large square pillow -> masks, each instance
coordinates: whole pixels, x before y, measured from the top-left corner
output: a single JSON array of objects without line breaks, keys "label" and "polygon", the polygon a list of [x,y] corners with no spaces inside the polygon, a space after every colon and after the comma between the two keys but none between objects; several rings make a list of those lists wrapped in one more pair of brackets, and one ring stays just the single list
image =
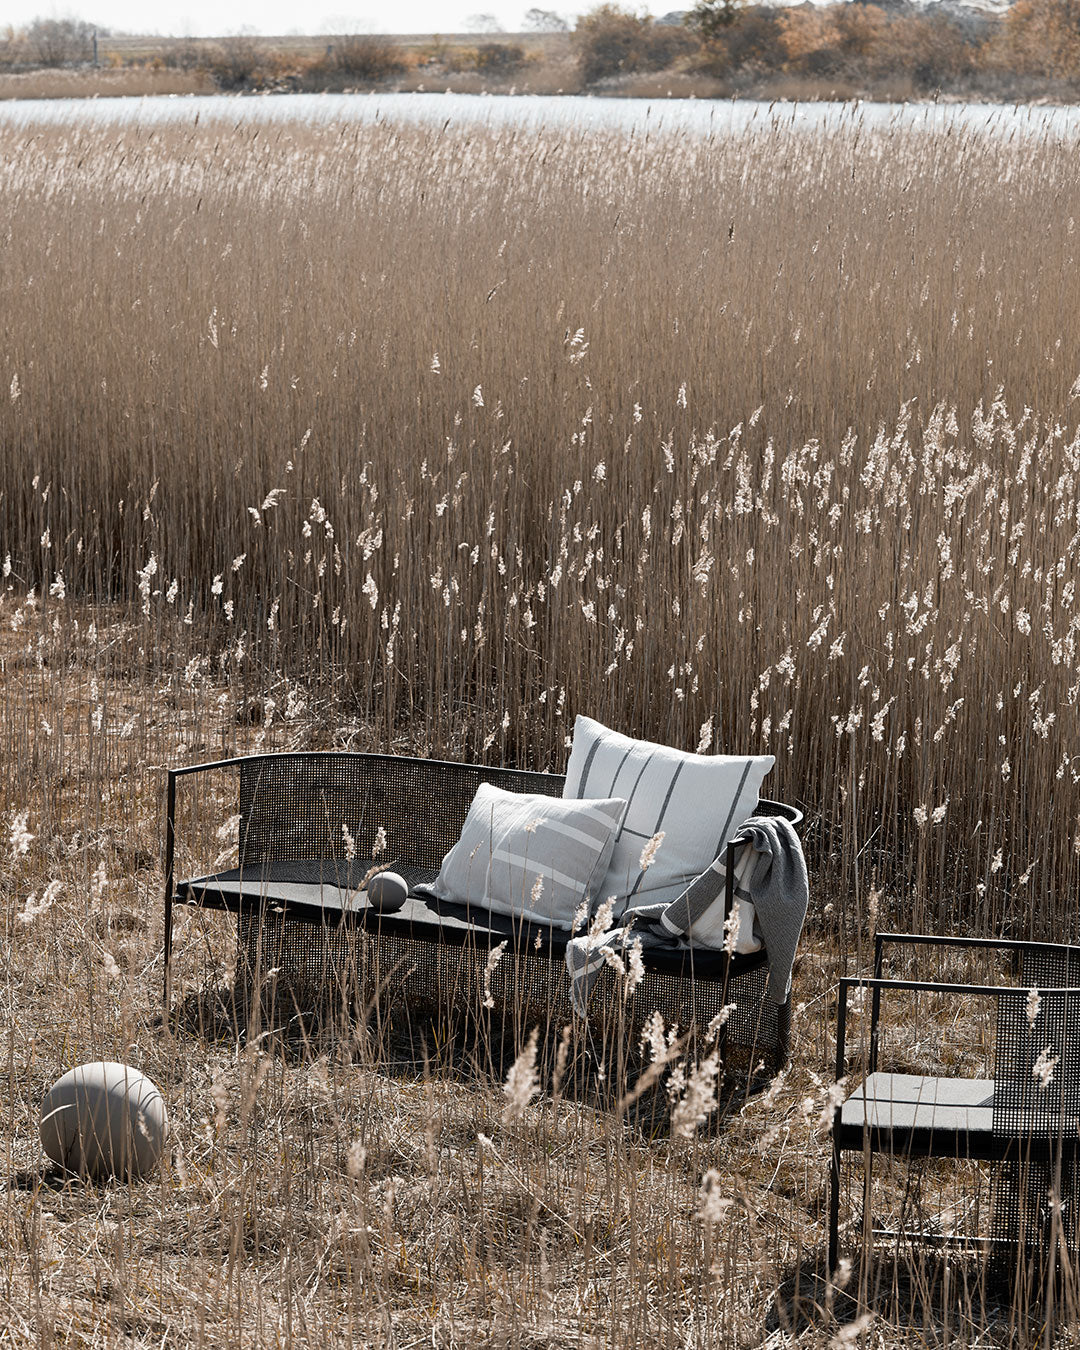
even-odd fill
[{"label": "large square pillow", "polygon": [[[624,797],[628,802],[598,895],[601,903],[614,896],[619,910],[673,901],[708,867],[755,808],[763,779],[775,762],[774,756],[699,755],[627,737],[580,715],[576,719],[563,798]],[[664,835],[648,868],[641,867],[643,849],[661,831]]]},{"label": "large square pillow", "polygon": [[583,901],[593,901],[605,876],[616,834],[626,806],[625,799],[570,800],[542,795],[513,793],[483,783],[473,799],[459,840],[445,856],[431,891],[442,899],[484,906],[490,910],[568,929]]}]

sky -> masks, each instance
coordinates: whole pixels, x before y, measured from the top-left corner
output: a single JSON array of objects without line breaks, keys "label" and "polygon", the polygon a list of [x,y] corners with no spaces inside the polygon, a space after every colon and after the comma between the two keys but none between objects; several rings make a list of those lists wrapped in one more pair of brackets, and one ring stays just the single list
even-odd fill
[{"label": "sky", "polygon": [[[250,30],[270,34],[364,31],[390,33],[467,31],[469,17],[481,13],[492,14],[506,31],[520,31],[524,14],[538,0],[395,0],[305,0],[173,0],[85,0],[59,6],[49,0],[0,0],[0,27],[24,25],[37,17],[62,18],[72,16],[97,23],[113,31],[185,36],[211,36]],[[596,0],[586,3],[557,4],[549,0],[539,0],[539,7],[559,13],[572,24],[576,15],[595,7]],[[675,6],[659,6],[656,13]]]}]

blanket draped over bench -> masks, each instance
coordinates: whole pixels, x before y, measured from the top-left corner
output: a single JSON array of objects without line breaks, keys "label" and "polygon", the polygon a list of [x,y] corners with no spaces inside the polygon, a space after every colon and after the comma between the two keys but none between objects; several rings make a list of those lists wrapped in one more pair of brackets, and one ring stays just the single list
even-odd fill
[{"label": "blanket draped over bench", "polygon": [[[463,1006],[481,990],[486,1008],[503,1004],[516,1016],[540,1012],[568,1021],[572,1014],[566,954],[574,947],[570,931],[434,897],[429,890],[445,853],[455,844],[478,786],[484,781],[511,791],[561,795],[565,779],[560,775],[351,752],[286,752],[251,756],[169,771],[166,818],[165,1001],[171,1003],[172,936],[176,905],[236,914],[240,947],[237,969],[256,992],[267,973],[334,991],[345,969],[390,1006],[405,1008],[423,997],[444,1008]],[[631,999],[611,971],[591,974],[590,1018],[601,1008],[618,1005],[621,1020],[642,1021],[655,1010],[686,1028],[696,1020],[703,1026],[728,1002],[737,1005],[728,1026],[728,1041],[768,1054],[778,1068],[787,1057],[791,1002],[787,995],[794,944],[801,921],[797,838],[788,855],[773,849],[771,867],[756,861],[742,896],[759,905],[760,949],[735,953],[686,941],[708,891],[730,909],[735,903],[734,865],[739,844],[732,841],[711,870],[669,907],[668,931],[657,921],[643,957],[645,976]],[[404,875],[411,892],[400,912],[382,913],[369,904],[362,885],[374,862]],[[756,849],[766,835],[789,837],[774,826],[802,820],[795,808],[763,801],[742,846]],[[222,818],[239,832],[234,860],[220,854]],[[790,889],[787,919],[771,895]]]},{"label": "blanket draped over bench", "polygon": [[[790,993],[792,968],[808,905],[808,881],[802,849],[793,826],[781,817],[751,817],[733,837],[740,854],[733,880],[735,896],[754,906],[755,922],[769,956],[768,994],[776,1005],[786,1005]],[[643,958],[664,950],[692,951],[695,925],[702,926],[716,906],[723,912],[728,891],[729,861],[727,849],[676,900],[657,906],[642,907],[624,912],[616,925],[607,931],[575,937],[567,944],[566,955],[574,1010],[584,1016],[592,988],[611,955],[624,959],[634,938],[640,939]],[[731,930],[728,943],[734,951],[739,934]]]}]

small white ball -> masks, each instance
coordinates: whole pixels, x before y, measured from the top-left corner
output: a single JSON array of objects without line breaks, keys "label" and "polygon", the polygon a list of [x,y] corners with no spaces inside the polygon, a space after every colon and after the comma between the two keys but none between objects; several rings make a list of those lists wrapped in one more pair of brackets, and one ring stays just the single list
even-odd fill
[{"label": "small white ball", "polygon": [[367,885],[367,897],[370,905],[381,913],[391,913],[401,909],[408,897],[408,884],[400,874],[392,871],[381,871],[371,878]]},{"label": "small white ball", "polygon": [[65,1169],[94,1176],[141,1177],[152,1171],[160,1162],[168,1135],[167,1111],[161,1093],[149,1078],[133,1068],[114,1062],[97,1062],[79,1066],[62,1076],[48,1091],[42,1104],[39,1128],[42,1145],[47,1157]]}]

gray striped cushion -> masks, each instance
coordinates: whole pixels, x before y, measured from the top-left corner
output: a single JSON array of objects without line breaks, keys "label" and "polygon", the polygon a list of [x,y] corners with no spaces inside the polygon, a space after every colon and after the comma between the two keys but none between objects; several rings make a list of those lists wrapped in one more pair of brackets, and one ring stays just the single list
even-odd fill
[{"label": "gray striped cushion", "polygon": [[[775,762],[773,756],[698,755],[626,737],[580,715],[576,720],[563,798],[624,797],[629,801],[598,896],[600,902],[613,895],[626,907],[674,901],[718,856],[753,810],[759,798],[762,781]],[[644,845],[661,830],[665,834],[650,868],[643,870],[640,864]]]},{"label": "gray striped cushion", "polygon": [[491,910],[569,929],[581,902],[594,899],[605,873],[626,804],[625,799],[569,800],[542,795],[513,793],[485,784],[479,788],[469,810],[460,839],[446,855],[432,889],[439,898],[484,906]]}]

